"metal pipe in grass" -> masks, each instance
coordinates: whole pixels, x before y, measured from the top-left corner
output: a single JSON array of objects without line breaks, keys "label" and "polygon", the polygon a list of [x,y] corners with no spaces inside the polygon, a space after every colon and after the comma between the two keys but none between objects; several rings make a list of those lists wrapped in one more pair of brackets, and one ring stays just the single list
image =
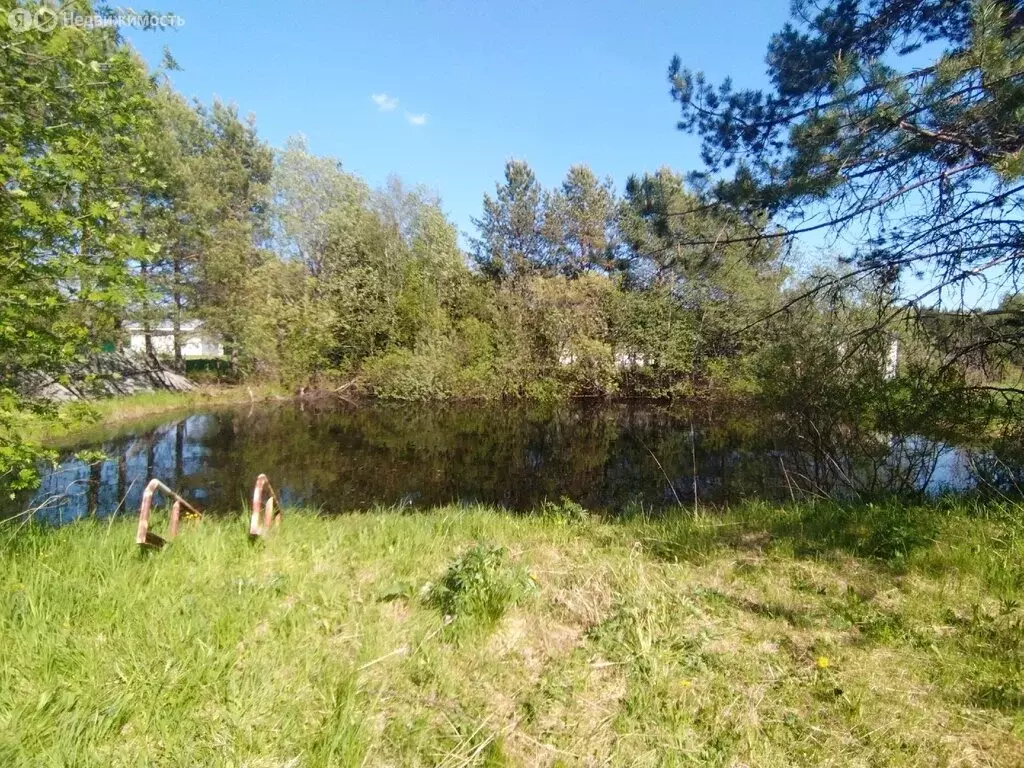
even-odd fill
[{"label": "metal pipe in grass", "polygon": [[[179,494],[168,487],[157,478],[153,478],[147,485],[144,491],[140,508],[136,542],[140,547],[156,549],[162,548],[169,541],[177,536],[181,511],[182,506],[197,515],[202,514]],[[174,503],[172,507],[167,540],[149,530],[149,519],[152,507],[153,496],[157,490],[174,499]]]},{"label": "metal pipe in grass", "polygon": [[[261,473],[257,478],[254,488],[250,521],[249,535],[252,539],[264,536],[273,527],[279,526],[281,522],[281,503],[266,474]],[[263,502],[264,488],[269,493],[265,503]],[[261,513],[263,517],[262,525],[260,519]],[[275,501],[277,506],[277,510],[275,514]]]}]

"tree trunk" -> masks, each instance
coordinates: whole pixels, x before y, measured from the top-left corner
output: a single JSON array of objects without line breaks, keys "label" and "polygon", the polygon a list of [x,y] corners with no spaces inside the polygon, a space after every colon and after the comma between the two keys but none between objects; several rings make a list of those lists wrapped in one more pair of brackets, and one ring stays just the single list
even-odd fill
[{"label": "tree trunk", "polygon": [[113,320],[114,330],[114,339],[115,351],[119,353],[123,352],[124,348],[123,327],[123,319],[119,316]]},{"label": "tree trunk", "polygon": [[184,450],[185,424],[184,420],[179,420],[175,426],[175,468],[173,481],[175,490],[181,488],[184,473]]},{"label": "tree trunk", "polygon": [[[142,321],[145,349],[145,353],[147,357],[151,357],[155,356],[152,338],[152,332],[148,310],[148,301],[143,298],[142,305]],[[148,265],[143,261],[140,265],[140,274],[144,285],[147,280],[149,269]]]},{"label": "tree trunk", "polygon": [[155,430],[146,435],[146,482],[154,477],[155,465],[155,448],[156,432]]},{"label": "tree trunk", "polygon": [[96,516],[98,512],[99,506],[100,490],[102,482],[102,461],[93,461],[89,466],[89,476],[87,500],[87,514],[90,516]]},{"label": "tree trunk", "polygon": [[127,457],[128,445],[124,443],[120,443],[117,447],[117,500],[119,504],[126,505],[127,485]]},{"label": "tree trunk", "polygon": [[173,289],[174,313],[173,322],[173,343],[174,369],[182,373],[184,366],[181,345],[181,326],[182,306],[183,302],[180,285],[181,275],[181,258],[175,257],[173,264],[174,279],[173,277]]},{"label": "tree trunk", "polygon": [[237,375],[238,365],[238,359],[237,348],[234,342],[234,338],[229,335],[225,335],[224,340],[224,344],[228,353],[229,361],[229,371],[232,376]]}]

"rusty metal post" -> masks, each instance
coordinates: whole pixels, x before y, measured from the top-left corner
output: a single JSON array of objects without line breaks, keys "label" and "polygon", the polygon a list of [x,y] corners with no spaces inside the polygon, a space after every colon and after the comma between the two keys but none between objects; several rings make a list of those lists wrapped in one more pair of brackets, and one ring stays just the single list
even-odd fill
[{"label": "rusty metal post", "polygon": [[[280,502],[269,480],[265,474],[261,473],[257,478],[254,488],[250,521],[249,536],[253,538],[263,536],[274,526],[279,526],[281,521]],[[264,504],[263,500],[264,489],[268,490],[268,498]],[[275,501],[279,510],[275,514]],[[263,519],[262,526],[260,519],[262,513]]]},{"label": "rusty metal post", "polygon": [[181,501],[176,499],[172,507],[169,529],[169,538],[172,539],[177,536],[181,511]]},{"label": "rusty metal post", "polygon": [[261,536],[263,532],[260,523],[260,516],[263,507],[262,500],[262,494],[263,488],[267,481],[266,475],[261,473],[257,478],[254,488],[252,503],[252,512],[250,520],[249,536],[252,538]]},{"label": "rusty metal post", "polygon": [[158,481],[154,478],[146,487],[144,491],[140,508],[139,521],[137,532],[136,543],[141,546],[148,545],[162,547],[163,541],[161,538],[158,542],[150,542],[150,535],[148,531],[149,517],[151,509],[153,493],[156,491]]},{"label": "rusty metal post", "polygon": [[274,517],[274,499],[272,495],[267,501],[265,505],[264,520],[264,528],[269,531],[272,526],[272,522]]},{"label": "rusty metal post", "polygon": [[144,491],[140,509],[136,541],[139,546],[154,548],[162,548],[168,541],[148,530],[153,496],[157,490],[174,499],[171,513],[168,540],[174,538],[178,532],[181,510],[182,506],[198,515],[199,511],[178,494],[157,479],[153,477],[147,485]]}]

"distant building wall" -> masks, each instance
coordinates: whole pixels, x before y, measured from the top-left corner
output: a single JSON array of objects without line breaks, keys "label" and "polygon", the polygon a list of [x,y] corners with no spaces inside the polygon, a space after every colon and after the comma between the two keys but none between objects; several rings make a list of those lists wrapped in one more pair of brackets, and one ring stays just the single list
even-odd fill
[{"label": "distant building wall", "polygon": [[[890,336],[884,359],[882,362],[882,375],[885,380],[890,380],[897,377],[899,365],[899,338],[894,336]],[[847,343],[842,341],[837,344],[837,350],[840,357],[845,359],[848,349]]]},{"label": "distant building wall", "polygon": [[890,341],[885,362],[883,377],[888,380],[896,377],[898,372],[899,352],[899,340],[894,337]]},{"label": "distant building wall", "polygon": [[[613,357],[615,365],[620,368],[629,368],[642,367],[653,364],[653,359],[639,353],[632,351],[627,352],[616,352]],[[561,366],[568,366],[575,365],[579,359],[578,355],[570,351],[562,351],[559,355],[558,361]]]},{"label": "distant building wall", "polygon": [[[221,357],[224,353],[223,345],[219,340],[208,335],[203,332],[202,324],[196,321],[182,323],[179,334],[182,357],[186,359]],[[163,356],[174,356],[174,332],[172,324],[165,322],[151,329],[149,333],[154,353]],[[146,353],[146,333],[140,324],[130,324],[126,327],[130,335],[129,340],[130,347],[133,351]]]}]

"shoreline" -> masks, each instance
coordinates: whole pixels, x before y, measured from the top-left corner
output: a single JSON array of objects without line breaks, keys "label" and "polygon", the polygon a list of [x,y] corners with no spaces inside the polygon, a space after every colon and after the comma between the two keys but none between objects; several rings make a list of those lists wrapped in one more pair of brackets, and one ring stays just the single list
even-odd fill
[{"label": "shoreline", "polygon": [[[195,390],[188,392],[157,391],[86,401],[80,401],[62,404],[58,409],[58,420],[49,422],[29,416],[22,432],[24,437],[38,442],[45,447],[58,443],[78,439],[97,429],[107,429],[158,415],[210,406],[238,405],[253,402],[246,386],[197,385]],[[274,397],[280,389],[262,386],[252,392],[260,392],[254,402],[261,402]]]}]

